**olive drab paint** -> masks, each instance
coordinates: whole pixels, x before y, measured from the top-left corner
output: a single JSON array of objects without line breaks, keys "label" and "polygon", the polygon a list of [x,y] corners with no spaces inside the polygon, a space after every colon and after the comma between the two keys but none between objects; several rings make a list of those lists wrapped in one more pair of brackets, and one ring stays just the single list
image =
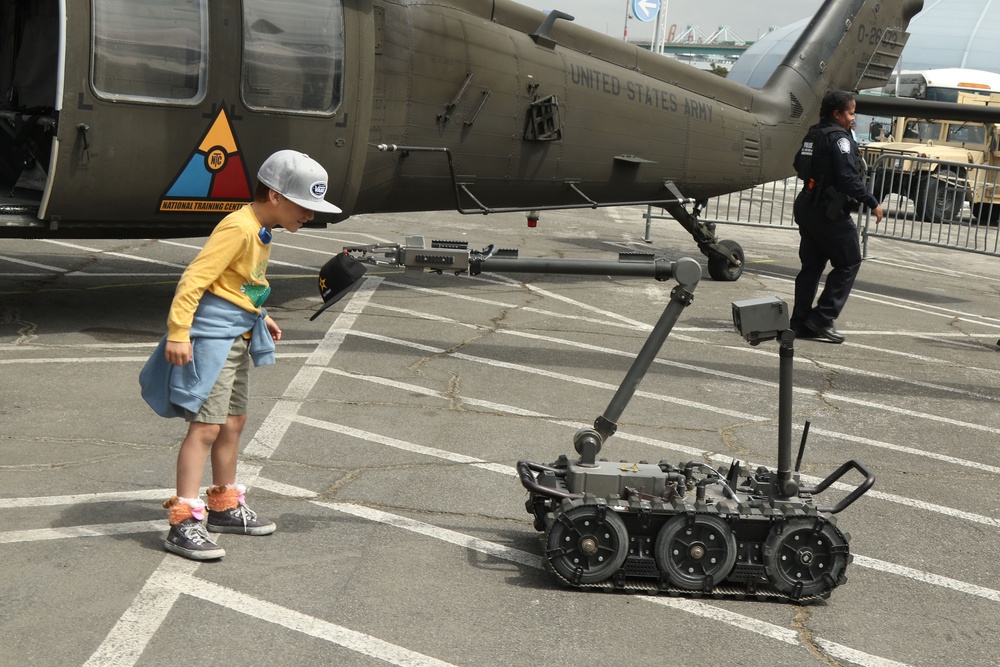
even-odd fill
[{"label": "olive drab paint", "polygon": [[316,215],[317,224],[337,222],[358,214],[445,210],[474,214],[647,204],[660,205],[683,224],[705,254],[738,264],[742,255],[684,209],[690,203],[793,175],[792,160],[827,90],[869,88],[887,80],[905,44],[907,24],[924,0],[828,0],[765,86],[757,91],[575,24],[567,13],[535,11],[510,0],[287,0],[279,4],[265,0],[139,0],[123,5],[106,0],[67,3],[39,0],[49,11],[42,31],[29,31],[0,12],[0,34],[33,58],[29,34],[65,44],[65,52],[38,49],[40,82],[21,80],[15,53],[0,52],[0,83],[14,92],[0,116],[18,129],[13,143],[0,150],[0,184],[16,190],[13,200],[0,203],[0,237],[158,237],[208,234],[223,213],[251,198],[253,169],[276,150],[293,149],[309,154],[329,172],[327,197],[343,213]]}]

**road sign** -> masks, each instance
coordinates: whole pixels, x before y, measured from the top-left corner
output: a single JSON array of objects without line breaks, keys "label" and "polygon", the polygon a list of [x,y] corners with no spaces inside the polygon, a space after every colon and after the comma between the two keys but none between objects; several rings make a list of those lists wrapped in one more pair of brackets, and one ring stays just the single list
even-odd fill
[{"label": "road sign", "polygon": [[632,12],[635,18],[641,21],[646,22],[652,21],[658,14],[660,7],[660,0],[632,0]]}]

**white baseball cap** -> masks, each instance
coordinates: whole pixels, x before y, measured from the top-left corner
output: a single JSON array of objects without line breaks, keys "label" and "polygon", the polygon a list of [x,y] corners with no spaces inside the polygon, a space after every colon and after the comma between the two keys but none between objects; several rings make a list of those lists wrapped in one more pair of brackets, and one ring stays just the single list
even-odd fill
[{"label": "white baseball cap", "polygon": [[293,202],[309,210],[327,213],[341,213],[340,208],[324,200],[328,187],[327,171],[317,162],[305,154],[294,150],[281,150],[268,157],[261,166],[258,172],[258,181]]}]

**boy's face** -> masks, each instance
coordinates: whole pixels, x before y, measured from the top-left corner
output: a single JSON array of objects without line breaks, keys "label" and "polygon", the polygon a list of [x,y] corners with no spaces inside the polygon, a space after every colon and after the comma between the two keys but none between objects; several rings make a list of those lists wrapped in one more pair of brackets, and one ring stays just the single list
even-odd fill
[{"label": "boy's face", "polygon": [[272,218],[276,226],[280,226],[290,232],[295,232],[305,224],[314,219],[314,212],[289,200],[282,195],[272,190],[271,195],[271,200],[275,207],[272,210]]}]

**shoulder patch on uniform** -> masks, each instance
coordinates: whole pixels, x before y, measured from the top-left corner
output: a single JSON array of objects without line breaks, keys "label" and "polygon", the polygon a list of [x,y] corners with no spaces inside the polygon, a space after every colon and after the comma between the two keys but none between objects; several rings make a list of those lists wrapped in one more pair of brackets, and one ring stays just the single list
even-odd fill
[{"label": "shoulder patch on uniform", "polygon": [[844,154],[851,154],[851,146],[850,141],[847,137],[843,137],[837,141],[837,145],[840,151]]}]

